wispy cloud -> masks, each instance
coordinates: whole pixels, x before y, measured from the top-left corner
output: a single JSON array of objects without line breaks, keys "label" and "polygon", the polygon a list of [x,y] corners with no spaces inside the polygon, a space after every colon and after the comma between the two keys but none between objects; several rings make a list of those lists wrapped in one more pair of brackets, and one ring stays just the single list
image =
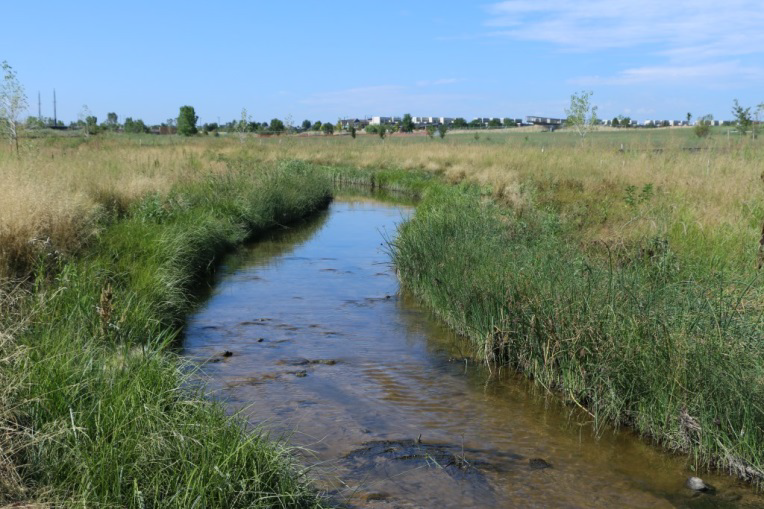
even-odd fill
[{"label": "wispy cloud", "polygon": [[649,66],[627,69],[619,72],[615,75],[607,77],[595,76],[578,77],[568,81],[573,84],[587,86],[603,84],[608,85],[632,85],[650,83],[659,83],[666,84],[694,82],[701,83],[712,81],[716,86],[732,85],[741,81],[757,81],[764,80],[764,69],[754,66],[746,66],[737,61],[728,62],[703,63],[695,65],[682,66],[678,65],[669,65]]},{"label": "wispy cloud", "polygon": [[663,61],[655,66],[623,70],[616,76],[600,79],[602,83],[627,84],[649,81],[655,77],[678,77],[721,78],[731,71],[741,71],[744,79],[760,79],[762,66],[744,66],[737,59],[764,56],[764,8],[760,0],[730,0],[723,2],[716,0],[582,0],[575,2],[564,0],[509,0],[487,6],[490,18],[485,25],[492,28],[487,36],[550,43],[565,51],[590,52],[622,48],[644,48],[646,53]]}]

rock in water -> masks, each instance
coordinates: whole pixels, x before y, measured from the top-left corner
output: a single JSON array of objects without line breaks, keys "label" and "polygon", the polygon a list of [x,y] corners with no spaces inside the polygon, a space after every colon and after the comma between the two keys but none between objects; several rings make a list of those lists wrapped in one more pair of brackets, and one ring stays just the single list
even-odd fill
[{"label": "rock in water", "polygon": [[704,491],[708,490],[708,487],[701,478],[695,477],[689,477],[686,482],[686,486],[690,489],[696,491]]},{"label": "rock in water", "polygon": [[539,470],[548,468],[552,468],[552,465],[545,460],[541,458],[533,458],[529,460],[529,465],[532,470]]}]

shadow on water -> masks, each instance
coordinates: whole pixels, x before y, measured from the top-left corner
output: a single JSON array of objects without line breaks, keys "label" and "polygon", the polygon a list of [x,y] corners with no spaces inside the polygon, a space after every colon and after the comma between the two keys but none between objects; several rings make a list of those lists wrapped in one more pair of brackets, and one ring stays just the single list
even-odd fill
[{"label": "shadow on water", "polygon": [[335,201],[326,213],[303,225],[274,234],[227,257],[207,300],[189,320],[183,353],[202,363],[213,394],[225,401],[231,411],[242,411],[253,424],[262,425],[302,448],[301,460],[310,467],[317,484],[339,503],[359,507],[763,507],[762,498],[730,478],[708,476],[704,479],[717,487],[715,495],[695,494],[683,486],[690,473],[684,460],[664,453],[627,432],[610,431],[597,440],[585,416],[511,372],[490,369],[473,361],[465,342],[440,324],[412,298],[400,290],[383,241],[413,209],[358,197]]}]

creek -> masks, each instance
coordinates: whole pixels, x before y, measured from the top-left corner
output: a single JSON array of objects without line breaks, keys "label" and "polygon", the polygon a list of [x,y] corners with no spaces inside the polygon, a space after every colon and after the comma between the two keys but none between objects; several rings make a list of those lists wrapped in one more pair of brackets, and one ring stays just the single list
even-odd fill
[{"label": "creek", "polygon": [[200,363],[211,394],[256,425],[296,446],[300,462],[310,467],[310,476],[336,503],[353,507],[628,507],[641,508],[764,507],[764,500],[743,484],[725,476],[703,475],[704,480],[717,488],[714,494],[696,494],[683,485],[692,473],[685,458],[668,454],[627,431],[608,429],[596,438],[588,416],[509,371],[492,369],[471,359],[466,341],[450,332],[399,287],[385,244],[413,208],[361,198],[335,200],[327,210],[305,224],[278,232],[226,257],[206,300],[188,321],[183,354]]}]

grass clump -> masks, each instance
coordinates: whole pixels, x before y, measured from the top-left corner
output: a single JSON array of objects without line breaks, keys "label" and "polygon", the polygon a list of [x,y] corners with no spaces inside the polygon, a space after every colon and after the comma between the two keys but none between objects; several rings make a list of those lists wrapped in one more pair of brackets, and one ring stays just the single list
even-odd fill
[{"label": "grass clump", "polygon": [[14,333],[16,359],[1,366],[3,380],[14,380],[14,392],[4,398],[6,433],[2,450],[11,456],[19,490],[3,489],[5,501],[31,499],[56,505],[136,507],[317,507],[324,503],[309,487],[284,446],[225,414],[220,404],[209,401],[189,379],[191,371],[172,351],[182,323],[194,300],[188,296],[223,252],[267,230],[293,222],[326,205],[330,197],[330,180],[312,174],[301,164],[243,169],[223,175],[213,172],[131,203],[122,219],[103,226],[98,238],[75,258],[38,266],[33,293],[13,306],[28,322]]},{"label": "grass clump", "polygon": [[665,238],[655,238],[603,257],[587,254],[570,236],[575,227],[562,221],[557,213],[533,209],[513,210],[499,207],[473,185],[450,188],[435,188],[418,208],[413,220],[403,225],[391,249],[403,284],[430,305],[446,322],[472,340],[475,350],[490,362],[507,363],[590,414],[598,426],[606,423],[627,424],[670,448],[691,453],[697,467],[717,467],[751,480],[764,480],[764,324],[761,313],[762,285],[755,274],[747,277],[723,268],[685,263]]}]

